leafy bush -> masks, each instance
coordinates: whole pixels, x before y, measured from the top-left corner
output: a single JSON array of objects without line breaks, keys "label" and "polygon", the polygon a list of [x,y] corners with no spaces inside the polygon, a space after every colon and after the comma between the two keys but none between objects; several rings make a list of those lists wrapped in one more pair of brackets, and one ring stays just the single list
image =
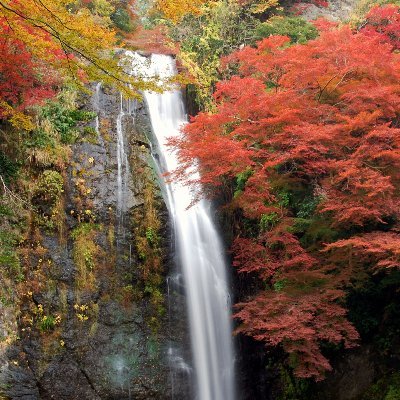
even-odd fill
[{"label": "leafy bush", "polygon": [[361,400],[396,400],[400,399],[400,372],[395,372],[390,375],[385,376],[372,385],[363,396]]},{"label": "leafy bush", "polygon": [[29,138],[25,142],[25,146],[29,148],[38,148],[42,149],[50,147],[55,147],[55,140],[43,129],[40,128],[33,131],[32,132]]},{"label": "leafy bush", "polygon": [[15,162],[13,161],[3,153],[0,150],[0,174],[3,178],[6,184],[9,184],[11,180],[15,179],[18,174],[19,168],[20,168],[20,164],[19,162]]},{"label": "leafy bush", "polygon": [[73,257],[77,273],[76,283],[78,288],[88,288],[93,289],[95,284],[95,277],[94,272],[96,265],[96,255],[98,255],[99,249],[94,240],[97,232],[101,227],[98,225],[90,223],[80,223],[71,233],[71,238],[74,240]]},{"label": "leafy bush", "polygon": [[260,220],[260,230],[262,231],[266,231],[270,229],[274,226],[275,226],[277,222],[279,219],[279,217],[277,213],[273,212],[273,213],[266,214],[262,214]]},{"label": "leafy bush", "polygon": [[237,2],[219,1],[205,7],[201,16],[187,15],[177,24],[172,28],[170,34],[173,40],[180,42],[180,58],[182,63],[195,80],[197,93],[195,99],[199,108],[212,108],[211,95],[219,78],[220,57],[228,54],[242,45],[254,43],[254,28],[259,22],[255,17]]},{"label": "leafy bush", "polygon": [[36,193],[42,200],[47,201],[54,204],[60,196],[63,191],[63,182],[64,184],[63,178],[59,172],[52,170],[45,170],[39,178]]},{"label": "leafy bush", "polygon": [[281,35],[288,36],[291,40],[292,43],[296,43],[303,44],[310,40],[314,39],[318,36],[318,32],[315,26],[300,17],[279,17],[277,16],[259,25],[256,30],[256,35],[257,39],[262,39],[274,35]]},{"label": "leafy bush", "polygon": [[40,323],[40,330],[43,331],[48,331],[53,330],[56,324],[55,317],[54,317],[50,315],[48,316],[44,315]]},{"label": "leafy bush", "polygon": [[127,10],[121,8],[117,8],[113,14],[111,14],[111,19],[115,25],[116,27],[125,32],[131,32],[133,29],[133,25],[131,19]]},{"label": "leafy bush", "polygon": [[159,240],[159,239],[156,232],[155,231],[152,227],[148,227],[146,230],[146,238],[150,246],[152,247],[156,246]]},{"label": "leafy bush", "polygon": [[2,228],[0,231],[0,268],[7,271],[19,281],[23,278],[21,272],[20,265],[20,261],[16,250],[18,242],[18,236],[6,229]]},{"label": "leafy bush", "polygon": [[86,122],[94,118],[96,115],[95,113],[81,110],[73,109],[62,102],[61,98],[58,102],[49,102],[41,111],[41,117],[50,121],[56,131],[60,136],[61,142],[64,144],[70,144],[74,143],[78,136],[76,128],[78,122]]},{"label": "leafy bush", "polygon": [[95,128],[94,128],[90,126],[86,126],[83,130],[84,140],[92,144],[97,144],[98,142],[98,136]]}]

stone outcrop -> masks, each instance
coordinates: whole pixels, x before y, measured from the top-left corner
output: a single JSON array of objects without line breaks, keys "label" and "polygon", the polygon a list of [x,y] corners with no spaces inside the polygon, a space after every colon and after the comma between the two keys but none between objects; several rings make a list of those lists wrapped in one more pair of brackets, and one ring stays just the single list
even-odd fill
[{"label": "stone outcrop", "polygon": [[21,294],[18,322],[18,338],[3,351],[1,374],[2,385],[0,398],[32,400],[60,399],[120,399],[168,399],[173,392],[176,399],[187,399],[188,385],[187,370],[172,367],[177,361],[176,351],[171,349],[171,343],[180,344],[185,340],[185,306],[179,285],[168,286],[168,273],[176,280],[178,275],[172,269],[172,242],[167,210],[164,204],[152,163],[150,147],[146,134],[151,132],[144,105],[138,103],[124,104],[127,111],[122,120],[130,168],[123,214],[117,217],[117,142],[116,121],[120,108],[120,95],[109,89],[101,89],[95,101],[89,97],[81,100],[85,108],[99,110],[99,120],[90,127],[82,128],[87,134],[84,139],[73,145],[72,158],[64,178],[64,213],[59,231],[36,230],[33,235],[32,248],[27,256],[34,267],[28,276],[38,287],[38,291]]}]

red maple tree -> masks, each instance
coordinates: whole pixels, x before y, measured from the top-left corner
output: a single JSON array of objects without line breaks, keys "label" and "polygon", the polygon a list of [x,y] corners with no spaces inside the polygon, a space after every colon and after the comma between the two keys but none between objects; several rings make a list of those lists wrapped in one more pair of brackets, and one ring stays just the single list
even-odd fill
[{"label": "red maple tree", "polygon": [[[289,354],[296,376],[321,379],[330,366],[320,349],[323,342],[342,343],[347,347],[355,346],[358,334],[346,317],[344,288],[355,272],[354,263],[349,258],[356,257],[359,267],[373,269],[399,267],[397,245],[400,239],[394,223],[399,219],[400,159],[399,107],[400,103],[400,60],[397,53],[399,7],[374,8],[368,15],[366,27],[356,32],[347,26],[340,28],[319,22],[320,36],[304,45],[289,46],[289,38],[274,35],[259,42],[256,47],[246,47],[225,58],[224,65],[227,70],[237,72],[230,79],[219,83],[215,93],[216,113],[199,113],[185,128],[181,137],[170,142],[179,150],[181,167],[175,174],[185,180],[185,172],[195,163],[199,164],[202,176],[194,183],[211,191],[231,189],[234,193],[229,206],[253,225],[251,229],[239,228],[233,246],[235,265],[241,273],[257,274],[266,287],[255,296],[237,305],[236,318],[242,323],[238,330],[270,345],[281,345]],[[316,233],[309,244],[307,228],[298,228],[301,223],[313,223],[314,232],[323,226],[333,234]],[[354,250],[343,255],[348,247]],[[288,198],[281,198],[285,190]]]},{"label": "red maple tree", "polygon": [[4,35],[0,42],[0,59],[2,60],[0,64],[0,118],[6,117],[9,111],[8,105],[14,109],[23,110],[37,104],[39,104],[44,100],[54,96],[56,86],[59,81],[58,77],[54,70],[48,68],[44,62],[36,59],[23,42],[14,37],[12,29],[7,24],[6,19],[0,19],[0,30]]}]

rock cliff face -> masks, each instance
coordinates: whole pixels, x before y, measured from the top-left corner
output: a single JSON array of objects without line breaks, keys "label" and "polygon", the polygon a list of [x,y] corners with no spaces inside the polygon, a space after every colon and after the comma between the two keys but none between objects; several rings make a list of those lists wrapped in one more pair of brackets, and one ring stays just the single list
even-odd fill
[{"label": "rock cliff face", "polygon": [[46,399],[167,399],[174,393],[176,399],[187,398],[187,372],[172,368],[177,356],[171,349],[171,343],[183,343],[185,334],[184,301],[177,284],[173,289],[167,284],[173,257],[168,216],[151,163],[150,146],[145,134],[151,131],[144,106],[140,104],[123,104],[125,112],[121,119],[129,170],[125,177],[123,203],[118,211],[117,119],[120,112],[121,99],[118,93],[98,87],[96,96],[82,100],[86,107],[98,112],[98,117],[86,131],[86,139],[73,145],[72,154],[64,180],[63,206],[60,212],[60,225],[57,233],[31,227],[30,248],[25,255],[25,262],[30,265],[28,278],[37,290],[20,293],[19,310],[7,309],[10,324],[18,313],[18,336],[14,343],[3,347],[1,355],[1,399]]}]

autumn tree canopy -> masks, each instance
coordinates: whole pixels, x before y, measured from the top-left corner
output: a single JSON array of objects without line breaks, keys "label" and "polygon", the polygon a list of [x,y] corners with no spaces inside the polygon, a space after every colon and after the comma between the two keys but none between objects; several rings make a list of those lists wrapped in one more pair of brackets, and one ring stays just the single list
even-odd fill
[{"label": "autumn tree canopy", "polygon": [[157,0],[155,3],[155,8],[161,12],[164,16],[166,18],[175,23],[182,19],[186,14],[201,14],[203,6],[207,5],[210,7],[218,6],[218,3],[224,3],[234,8],[237,5],[248,8],[250,12],[257,14],[265,12],[268,9],[278,5],[278,0],[222,0],[218,1],[200,0]]},{"label": "autumn tree canopy", "polygon": [[232,200],[225,207],[244,221],[237,230],[237,237],[233,245],[235,264],[241,273],[260,277],[260,289],[257,295],[237,305],[236,318],[242,323],[237,330],[271,346],[280,345],[290,355],[289,360],[297,376],[320,379],[331,367],[321,348],[325,342],[350,347],[356,345],[358,333],[346,317],[345,300],[347,287],[361,276],[381,270],[390,271],[399,266],[398,246],[399,241],[400,137],[399,119],[400,95],[400,61],[398,53],[399,8],[394,6],[372,9],[361,29],[354,31],[347,26],[336,28],[332,23],[317,21],[321,36],[303,45],[289,46],[289,37],[272,36],[259,42],[256,47],[246,47],[224,59],[224,66],[233,76],[228,80],[220,82],[215,93],[216,113],[199,113],[185,128],[181,138],[171,142],[179,151],[182,167],[176,174],[186,180],[184,171],[197,162],[202,176],[197,182],[190,182],[214,191],[218,189]]},{"label": "autumn tree canopy", "polygon": [[109,14],[112,10],[111,4],[105,0],[95,2],[62,0],[0,0],[0,29],[2,40],[0,47],[0,118],[7,118],[18,124],[26,120],[22,113],[23,110],[35,104],[40,104],[42,100],[51,96],[62,79],[66,78],[78,84],[90,80],[102,81],[106,84],[112,84],[124,92],[129,92],[128,83],[135,89],[145,88],[147,84],[126,74],[114,54],[116,43],[116,35],[110,24]]}]

